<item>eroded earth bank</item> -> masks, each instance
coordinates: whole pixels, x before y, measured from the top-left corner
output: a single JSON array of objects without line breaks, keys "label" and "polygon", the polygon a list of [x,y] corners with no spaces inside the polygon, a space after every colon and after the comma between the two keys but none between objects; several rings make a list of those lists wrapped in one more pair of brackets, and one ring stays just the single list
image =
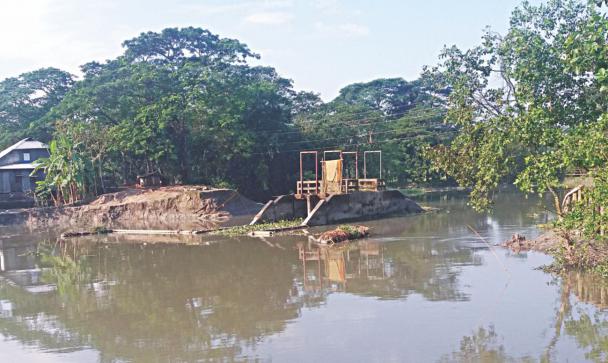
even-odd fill
[{"label": "eroded earth bank", "polygon": [[62,229],[80,227],[145,228],[209,228],[219,223],[236,222],[242,217],[243,221],[258,211],[261,205],[244,197],[234,190],[213,188],[205,186],[173,186],[153,189],[132,189],[103,195],[86,205],[58,207],[32,208],[0,212],[0,225],[22,225],[31,228],[43,228],[50,227]]}]

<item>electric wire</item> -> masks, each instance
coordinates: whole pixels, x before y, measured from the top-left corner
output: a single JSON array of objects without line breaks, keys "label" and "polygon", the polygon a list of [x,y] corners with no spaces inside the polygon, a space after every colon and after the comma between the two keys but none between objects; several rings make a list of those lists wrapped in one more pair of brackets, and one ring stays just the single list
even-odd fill
[{"label": "electric wire", "polygon": [[[414,118],[427,118],[439,116],[443,116],[446,111],[426,110],[418,112],[404,111],[404,112],[393,114],[389,116],[385,115],[377,115],[372,117],[368,117],[356,119],[342,120],[335,121],[331,123],[332,126],[346,124],[344,125],[365,126],[381,123],[390,123],[400,121],[406,116],[410,115]],[[268,129],[264,130],[258,129],[252,129],[248,132],[269,132],[269,135],[281,135],[301,133],[301,130],[293,130],[285,131],[277,129]],[[325,119],[304,121],[309,124],[321,124],[325,121],[330,120],[327,118]],[[301,126],[302,122],[292,125],[296,127]],[[398,118],[391,118],[387,120],[382,120],[390,117],[394,117],[396,116],[402,116]],[[366,123],[356,123],[360,121],[369,121]],[[383,121],[370,122],[374,120],[381,120]],[[277,132],[270,133],[275,130]]]}]

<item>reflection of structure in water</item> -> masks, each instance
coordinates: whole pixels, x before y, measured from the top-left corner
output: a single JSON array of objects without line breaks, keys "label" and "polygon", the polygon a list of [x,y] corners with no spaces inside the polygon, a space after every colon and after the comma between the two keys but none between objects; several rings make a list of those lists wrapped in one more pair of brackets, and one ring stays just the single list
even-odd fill
[{"label": "reflection of structure in water", "polygon": [[35,259],[34,254],[35,248],[35,244],[24,245],[20,244],[12,245],[0,240],[0,272],[16,270],[26,270],[35,268]]},{"label": "reflection of structure in water", "polygon": [[391,273],[390,265],[385,263],[383,249],[379,243],[370,241],[363,241],[340,246],[334,246],[330,247],[320,246],[312,241],[298,244],[299,258],[302,263],[303,283],[306,291],[314,291],[324,289],[323,280],[327,282],[326,288],[336,291],[346,291],[348,280],[382,280],[390,277]]},{"label": "reflection of structure in water", "polygon": [[3,277],[15,284],[22,287],[26,290],[33,293],[50,291],[54,289],[54,285],[45,284],[42,280],[42,275],[43,271],[38,265],[36,258],[36,244],[32,243],[27,244],[19,243],[10,243],[0,240],[0,277]]}]

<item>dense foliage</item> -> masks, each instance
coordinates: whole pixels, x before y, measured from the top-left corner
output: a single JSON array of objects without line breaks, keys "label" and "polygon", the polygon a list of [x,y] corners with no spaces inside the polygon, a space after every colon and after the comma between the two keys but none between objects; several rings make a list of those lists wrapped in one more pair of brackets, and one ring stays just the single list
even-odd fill
[{"label": "dense foliage", "polygon": [[[316,149],[336,149],[343,145],[350,149],[383,151],[383,176],[390,184],[402,186],[413,183],[423,183],[428,184],[445,182],[444,175],[433,171],[429,161],[424,155],[426,147],[441,145],[448,143],[455,133],[455,128],[443,122],[444,108],[442,96],[446,93],[428,86],[421,80],[409,82],[399,78],[373,80],[367,83],[356,83],[343,88],[337,98],[327,104],[317,104],[296,115],[295,123],[302,131],[310,146]],[[373,178],[378,176],[378,160],[369,163]]]},{"label": "dense foliage", "polygon": [[513,12],[508,31],[504,36],[488,30],[481,45],[466,51],[451,46],[443,51],[441,65],[426,71],[429,77],[451,89],[446,120],[460,128],[459,134],[449,146],[435,148],[432,153],[437,167],[445,171],[461,184],[472,187],[472,204],[481,209],[489,207],[492,194],[502,182],[513,181],[523,192],[553,192],[556,212],[561,215],[559,191],[563,177],[568,173],[594,173],[606,167],[606,130],[608,100],[605,85],[606,30],[605,26],[606,18],[595,5],[565,0],[552,0],[537,7],[525,2]]},{"label": "dense foliage", "polygon": [[60,205],[64,203],[74,203],[82,199],[91,192],[88,188],[92,184],[90,179],[91,175],[88,171],[91,167],[84,144],[73,144],[71,135],[60,134],[54,139],[50,141],[49,148],[50,157],[39,159],[35,172],[39,170],[44,171],[46,176],[43,180],[39,181],[37,187],[38,197],[43,200],[51,200],[56,205]]},{"label": "dense foliage", "polygon": [[74,77],[66,72],[53,68],[44,68],[35,71],[26,73],[16,77],[6,79],[0,82],[0,148],[7,146],[17,140],[28,136],[37,138],[46,139],[50,138],[51,131],[44,124],[44,119],[50,109],[58,104],[74,84]]},{"label": "dense foliage", "polygon": [[[169,29],[159,33],[149,32],[123,43],[124,54],[105,63],[91,62],[82,66],[83,78],[77,82],[67,73],[53,69],[43,69],[3,81],[0,85],[0,147],[5,147],[23,137],[31,136],[47,142],[56,138],[50,158],[44,161],[51,178],[40,184],[40,193],[48,195],[54,190],[59,196],[56,203],[71,202],[104,192],[109,186],[134,182],[137,175],[156,172],[162,175],[166,183],[203,183],[237,188],[246,195],[260,199],[293,189],[298,169],[298,150],[314,148],[383,149],[386,174],[393,183],[402,185],[409,182],[436,180],[439,175],[427,173],[430,167],[421,154],[425,146],[446,142],[452,129],[442,126],[441,117],[442,104],[419,81],[407,82],[402,79],[384,79],[345,87],[334,101],[325,104],[315,93],[294,91],[290,80],[280,77],[273,68],[249,65],[248,60],[259,57],[238,40],[223,38],[199,28]],[[73,152],[78,155],[80,165],[69,165]],[[78,173],[68,176],[68,169]],[[65,180],[74,180],[76,187]]]}]

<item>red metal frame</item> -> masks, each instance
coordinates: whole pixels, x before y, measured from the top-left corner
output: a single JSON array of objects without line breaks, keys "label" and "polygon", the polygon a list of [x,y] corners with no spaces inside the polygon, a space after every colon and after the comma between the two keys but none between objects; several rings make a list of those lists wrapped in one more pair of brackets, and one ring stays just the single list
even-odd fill
[{"label": "red metal frame", "polygon": [[300,154],[300,185],[303,192],[303,180],[303,155],[308,154],[314,154],[315,156],[315,186],[316,194],[319,194],[319,190],[318,169],[318,151],[301,151]]},{"label": "red metal frame", "polygon": [[[315,159],[315,186],[314,190],[317,196],[320,192],[319,169],[319,151],[309,150],[309,151],[300,151],[300,170],[299,187],[297,193],[299,195],[311,195],[310,181],[308,181],[306,188],[304,187],[305,183],[304,176],[304,157],[307,155],[314,155]],[[343,160],[343,165],[342,166],[343,170],[348,169],[346,164],[344,161],[345,156],[350,155],[354,155],[355,159],[355,180],[363,181],[360,179],[358,162],[359,160],[359,155],[358,151],[326,150],[323,153],[323,158],[320,162],[324,163],[327,159],[327,155],[331,153],[339,153],[339,160]],[[363,178],[367,180],[367,154],[379,154],[379,178],[376,179],[381,181],[383,172],[382,167],[382,151],[380,150],[363,151]],[[348,194],[348,183],[347,181],[346,191]],[[359,189],[361,184],[362,183],[357,183]]]}]

